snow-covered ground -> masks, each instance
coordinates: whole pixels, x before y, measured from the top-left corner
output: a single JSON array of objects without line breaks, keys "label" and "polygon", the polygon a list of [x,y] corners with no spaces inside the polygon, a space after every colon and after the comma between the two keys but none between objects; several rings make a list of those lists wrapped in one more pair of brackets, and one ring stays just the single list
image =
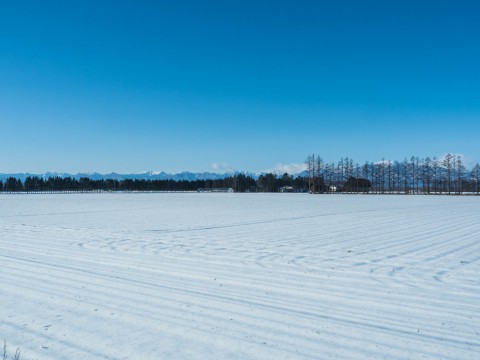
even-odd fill
[{"label": "snow-covered ground", "polygon": [[45,359],[229,359],[480,359],[480,197],[271,194],[192,194],[112,194],[0,195],[0,339],[5,339],[10,349],[22,348],[22,360]]}]

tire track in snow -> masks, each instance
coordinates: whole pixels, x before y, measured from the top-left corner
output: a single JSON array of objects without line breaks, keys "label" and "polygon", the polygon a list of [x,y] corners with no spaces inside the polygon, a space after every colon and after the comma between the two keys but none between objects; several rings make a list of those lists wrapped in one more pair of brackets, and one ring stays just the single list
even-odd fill
[{"label": "tire track in snow", "polygon": [[[81,354],[89,358],[148,358],[169,357],[184,358],[221,357],[294,359],[331,357],[341,359],[380,358],[475,359],[480,349],[478,333],[480,313],[478,306],[480,296],[475,276],[480,271],[478,237],[480,233],[478,200],[449,197],[289,196],[218,196],[211,194],[201,198],[207,202],[189,204],[189,196],[139,196],[139,205],[133,205],[134,211],[118,211],[124,196],[98,197],[88,195],[89,200],[76,211],[64,211],[71,198],[56,198],[51,205],[62,208],[49,218],[43,215],[21,218],[0,216],[0,283],[2,291],[0,297],[9,306],[0,309],[0,315],[16,315],[0,324],[0,330],[24,341],[21,347],[34,358],[80,358]],[[102,212],[89,212],[91,200],[99,201]],[[47,196],[33,199],[32,214],[39,198],[43,206],[51,200]],[[50,333],[48,350],[38,347],[45,340],[45,332]],[[23,337],[20,322],[30,324],[28,335]],[[59,308],[65,321],[54,320]],[[104,335],[97,337],[94,328],[99,328]],[[168,231],[148,231],[157,227]],[[181,219],[172,216],[183,212]],[[18,205],[8,199],[12,208]]]}]

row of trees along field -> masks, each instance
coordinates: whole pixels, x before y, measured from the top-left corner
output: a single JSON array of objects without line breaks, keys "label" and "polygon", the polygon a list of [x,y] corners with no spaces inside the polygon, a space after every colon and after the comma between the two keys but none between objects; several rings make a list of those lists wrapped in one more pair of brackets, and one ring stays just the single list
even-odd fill
[{"label": "row of trees along field", "polygon": [[388,193],[423,194],[453,194],[472,193],[479,194],[480,172],[480,166],[478,162],[471,170],[466,169],[463,163],[462,156],[448,154],[442,159],[425,157],[421,159],[413,155],[408,161],[407,157],[402,161],[392,161],[383,159],[379,162],[374,163],[368,161],[363,164],[355,163],[348,157],[343,158],[337,163],[327,163],[319,156],[313,154],[308,156],[305,162],[307,175],[308,187],[312,193],[320,193],[328,191]]},{"label": "row of trees along field", "polygon": [[23,182],[17,178],[11,177],[5,180],[5,182],[0,181],[0,191],[7,192],[70,192],[93,191],[195,191],[199,189],[206,189],[231,188],[238,192],[277,192],[282,187],[288,186],[292,187],[298,191],[308,191],[306,179],[302,177],[294,177],[286,173],[280,176],[270,173],[261,175],[257,179],[243,174],[239,174],[222,179],[214,180],[195,180],[191,181],[183,180],[179,181],[171,180],[151,180],[135,179],[115,180],[111,179],[101,180],[94,180],[87,178],[83,178],[77,179],[69,177],[50,177],[46,179],[41,177],[31,176],[27,177]]}]

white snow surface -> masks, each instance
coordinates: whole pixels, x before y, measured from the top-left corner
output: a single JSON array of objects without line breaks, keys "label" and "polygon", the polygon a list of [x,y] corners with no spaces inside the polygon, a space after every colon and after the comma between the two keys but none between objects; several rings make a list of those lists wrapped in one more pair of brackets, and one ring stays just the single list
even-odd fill
[{"label": "white snow surface", "polygon": [[480,197],[273,194],[138,194],[80,194],[0,195],[0,340],[6,339],[11,354],[16,347],[22,350],[22,360],[45,359],[454,359],[480,359]]}]

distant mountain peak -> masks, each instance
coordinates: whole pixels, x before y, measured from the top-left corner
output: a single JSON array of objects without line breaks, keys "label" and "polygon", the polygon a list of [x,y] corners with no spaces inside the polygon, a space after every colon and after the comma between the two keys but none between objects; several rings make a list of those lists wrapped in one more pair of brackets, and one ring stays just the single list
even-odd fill
[{"label": "distant mountain peak", "polygon": [[49,171],[44,173],[3,173],[5,174],[0,173],[0,180],[5,181],[8,177],[13,177],[24,181],[28,176],[32,177],[34,176],[46,179],[50,177],[60,177],[62,178],[69,177],[77,179],[84,178],[89,178],[93,180],[111,179],[118,180],[132,179],[155,180],[184,180],[188,181],[199,180],[208,180],[223,179],[230,176],[234,176],[241,173],[255,178],[259,176],[253,173],[247,173],[236,171],[230,171],[225,173],[205,172],[194,172],[184,171],[177,173],[168,173],[161,171],[148,171],[141,173],[122,174],[113,172],[111,173],[103,174],[96,172],[81,172],[74,174],[59,172]]}]

